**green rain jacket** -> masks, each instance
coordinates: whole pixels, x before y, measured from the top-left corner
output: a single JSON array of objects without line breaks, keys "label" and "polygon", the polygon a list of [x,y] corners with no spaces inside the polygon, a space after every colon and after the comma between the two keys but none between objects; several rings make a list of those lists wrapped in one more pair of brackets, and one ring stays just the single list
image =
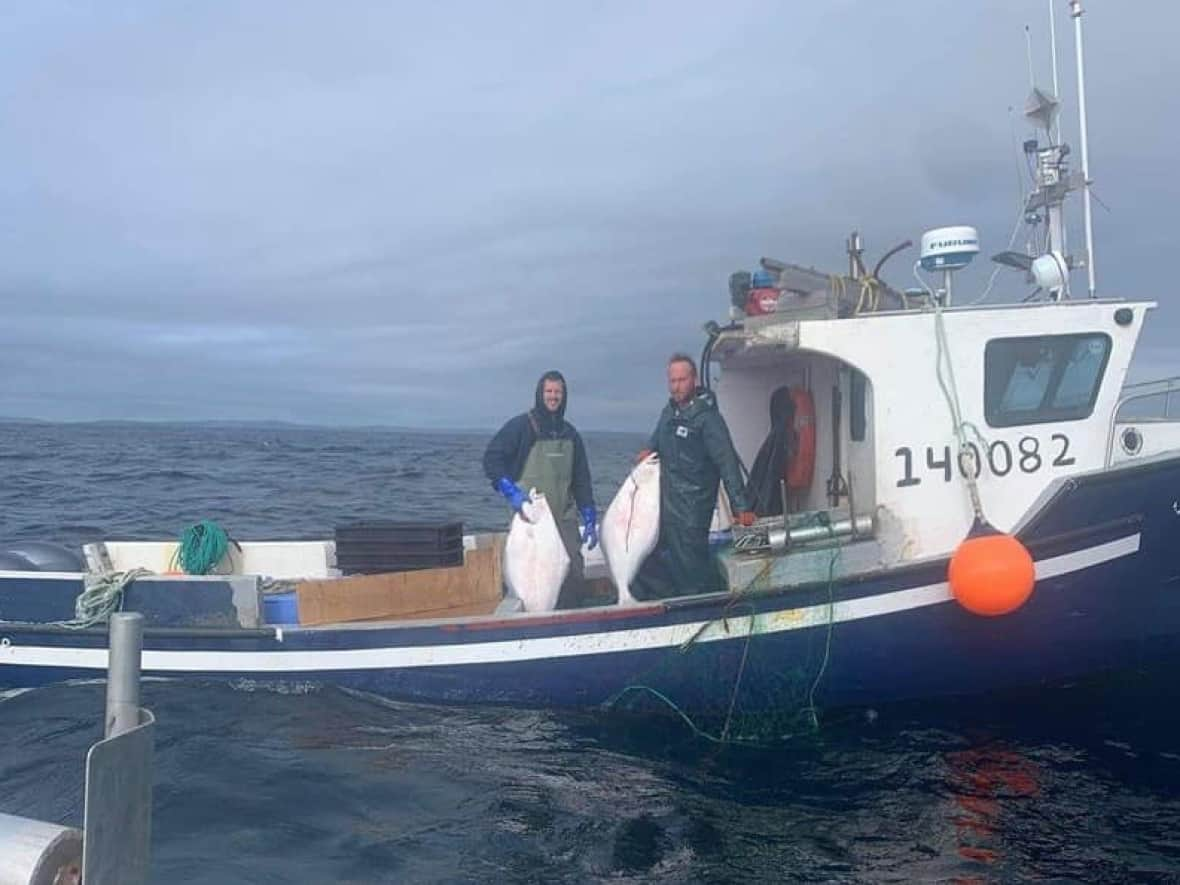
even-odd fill
[{"label": "green rain jacket", "polygon": [[660,455],[660,486],[661,532],[691,530],[707,532],[712,519],[720,482],[724,482],[734,513],[750,509],[738,459],[726,424],[717,407],[713,392],[698,387],[691,400],[682,408],[670,400],[663,410],[648,446]]}]

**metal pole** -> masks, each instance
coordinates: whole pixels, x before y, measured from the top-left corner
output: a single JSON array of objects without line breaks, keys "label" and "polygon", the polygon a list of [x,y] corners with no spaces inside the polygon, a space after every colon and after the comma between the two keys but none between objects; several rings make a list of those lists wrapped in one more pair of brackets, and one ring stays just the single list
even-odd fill
[{"label": "metal pole", "polygon": [[1091,185],[1088,158],[1088,138],[1087,129],[1083,47],[1081,18],[1083,14],[1081,0],[1070,0],[1071,16],[1074,20],[1075,30],[1075,43],[1077,66],[1080,136],[1083,183],[1083,203],[1084,221],[1087,255],[1088,289],[1090,299],[1096,297],[1096,278],[1090,189]]},{"label": "metal pole", "polygon": [[1058,62],[1054,10],[1054,0],[1047,0],[1049,16],[1049,22],[1052,62],[1052,80],[1053,96],[1059,101],[1056,123],[1055,144],[1061,144],[1061,121],[1060,106],[1061,94],[1059,90]]},{"label": "metal pole", "polygon": [[1026,55],[1028,66],[1030,86],[1030,90],[1035,89],[1036,85],[1033,64],[1031,41],[1031,33],[1028,25],[1025,26],[1026,44]]},{"label": "metal pole", "polygon": [[[1058,103],[1055,125],[1056,134],[1052,137],[1056,145],[1062,145],[1061,102],[1061,95],[1059,88],[1058,62],[1054,10],[1054,0],[1047,0],[1049,20],[1052,62],[1052,82],[1053,94]],[[1068,257],[1067,226],[1063,220],[1061,225],[1059,244],[1061,254]],[[1069,276],[1067,270],[1065,293],[1068,298],[1069,292]]]},{"label": "metal pole", "polygon": [[111,614],[109,626],[109,652],[105,728],[105,737],[110,738],[124,733],[137,727],[139,723],[140,678],[143,626],[143,617],[141,613],[127,612]]},{"label": "metal pole", "polygon": [[863,250],[861,238],[858,231],[853,231],[850,235],[847,242],[847,249],[849,261],[849,277],[852,279],[859,279],[860,275],[859,270],[860,264],[859,257]]}]

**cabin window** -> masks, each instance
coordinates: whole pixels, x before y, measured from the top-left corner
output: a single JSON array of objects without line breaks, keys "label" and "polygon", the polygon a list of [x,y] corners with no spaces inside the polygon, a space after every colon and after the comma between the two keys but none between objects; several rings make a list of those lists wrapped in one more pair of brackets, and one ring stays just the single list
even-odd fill
[{"label": "cabin window", "polygon": [[1000,427],[1085,419],[1092,413],[1111,348],[1111,338],[1106,334],[1094,333],[996,339],[988,342],[985,349],[985,417],[991,427]]}]

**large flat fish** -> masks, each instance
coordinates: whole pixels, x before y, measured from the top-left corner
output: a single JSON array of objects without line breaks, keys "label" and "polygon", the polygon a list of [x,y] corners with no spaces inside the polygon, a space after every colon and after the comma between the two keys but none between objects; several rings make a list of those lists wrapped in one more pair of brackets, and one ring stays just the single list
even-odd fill
[{"label": "large flat fish", "polygon": [[633,605],[638,603],[630,592],[630,585],[644,561],[656,546],[659,537],[660,503],[659,483],[660,473],[658,455],[653,454],[634,467],[607,509],[601,525],[600,540],[610,573],[618,592],[619,605]]},{"label": "large flat fish", "polygon": [[556,606],[559,594],[570,565],[570,559],[545,496],[534,489],[530,494],[531,499],[524,507],[528,520],[517,514],[513,517],[504,549],[504,575],[509,588],[528,612],[552,611]]}]

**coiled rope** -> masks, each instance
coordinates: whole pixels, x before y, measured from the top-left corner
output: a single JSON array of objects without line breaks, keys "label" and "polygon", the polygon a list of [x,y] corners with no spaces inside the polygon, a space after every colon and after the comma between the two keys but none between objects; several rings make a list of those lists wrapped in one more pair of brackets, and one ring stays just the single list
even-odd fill
[{"label": "coiled rope", "polygon": [[224,557],[229,548],[230,540],[226,532],[216,523],[210,520],[204,520],[185,529],[181,534],[176,551],[172,559],[172,567],[191,575],[208,575]]},{"label": "coiled rope", "polygon": [[72,620],[56,622],[56,626],[74,629],[83,629],[107,622],[111,614],[121,609],[126,587],[140,577],[152,574],[150,570],[142,568],[135,568],[121,572],[109,572],[94,576],[87,576],[84,583],[84,589],[75,600],[75,616]]},{"label": "coiled rope", "polygon": [[[855,306],[852,310],[852,316],[858,316],[864,312],[875,312],[879,310],[881,294],[884,284],[876,277],[872,275],[866,275],[850,281],[860,286]],[[838,311],[846,296],[848,283],[844,277],[839,275],[829,275],[829,289]]]}]

